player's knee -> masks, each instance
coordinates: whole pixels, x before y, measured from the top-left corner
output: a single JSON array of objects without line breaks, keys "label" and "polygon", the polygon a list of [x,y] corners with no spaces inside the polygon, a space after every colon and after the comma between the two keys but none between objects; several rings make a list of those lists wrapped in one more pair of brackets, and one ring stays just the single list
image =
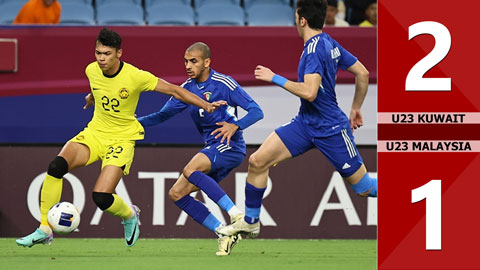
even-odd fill
[{"label": "player's knee", "polygon": [[351,185],[356,194],[363,197],[377,197],[377,179],[369,176],[367,172],[364,175],[358,183]]},{"label": "player's knee", "polygon": [[169,190],[168,195],[171,201],[175,202],[179,200],[184,197],[183,193],[179,190],[173,187]]},{"label": "player's knee", "polygon": [[184,176],[184,177],[188,179],[193,172],[197,170],[195,170],[193,169],[188,166],[186,166],[183,170],[183,172],[182,172]]},{"label": "player's knee", "polygon": [[66,160],[62,157],[60,156],[56,156],[53,161],[50,162],[47,173],[52,176],[56,178],[62,178],[68,171],[68,164]]},{"label": "player's knee", "polygon": [[97,206],[98,207],[103,211],[107,209],[113,204],[114,198],[112,194],[110,193],[96,192],[92,192],[92,196],[93,200]]},{"label": "player's knee", "polygon": [[267,165],[265,161],[264,161],[256,155],[256,152],[249,157],[249,166],[252,168],[257,170],[261,170],[268,169],[266,165]]}]

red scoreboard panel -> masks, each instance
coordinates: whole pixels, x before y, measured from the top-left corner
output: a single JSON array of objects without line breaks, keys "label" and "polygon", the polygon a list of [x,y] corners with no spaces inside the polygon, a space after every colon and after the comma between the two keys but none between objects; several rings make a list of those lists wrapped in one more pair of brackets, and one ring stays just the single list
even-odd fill
[{"label": "red scoreboard panel", "polygon": [[480,59],[478,48],[479,39],[474,23],[480,9],[480,2],[474,1],[461,2],[424,0],[420,1],[381,0],[378,4],[378,175],[379,182],[378,209],[378,269],[480,269],[480,259],[477,254],[480,241],[480,202],[477,198],[480,188],[480,94],[478,87],[479,76],[475,65]]}]

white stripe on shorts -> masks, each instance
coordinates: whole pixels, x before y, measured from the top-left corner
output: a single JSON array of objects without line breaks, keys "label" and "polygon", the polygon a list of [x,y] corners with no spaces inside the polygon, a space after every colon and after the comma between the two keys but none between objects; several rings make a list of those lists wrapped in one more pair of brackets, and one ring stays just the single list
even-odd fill
[{"label": "white stripe on shorts", "polygon": [[350,156],[350,158],[352,158],[356,156],[357,154],[355,150],[355,148],[348,135],[346,129],[342,129],[341,133]]}]

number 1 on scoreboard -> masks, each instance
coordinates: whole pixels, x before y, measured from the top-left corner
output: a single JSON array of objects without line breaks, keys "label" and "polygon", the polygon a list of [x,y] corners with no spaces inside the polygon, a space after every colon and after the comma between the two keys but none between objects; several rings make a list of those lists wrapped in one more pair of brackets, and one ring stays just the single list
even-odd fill
[{"label": "number 1 on scoreboard", "polygon": [[412,190],[412,204],[426,199],[426,250],[441,250],[441,180],[432,180],[422,186]]}]

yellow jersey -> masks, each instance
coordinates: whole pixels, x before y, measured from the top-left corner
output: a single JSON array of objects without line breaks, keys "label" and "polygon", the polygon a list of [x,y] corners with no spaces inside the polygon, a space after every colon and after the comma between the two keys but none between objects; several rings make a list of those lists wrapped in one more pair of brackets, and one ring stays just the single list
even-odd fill
[{"label": "yellow jersey", "polygon": [[158,78],[149,72],[141,70],[125,62],[121,62],[119,70],[117,73],[111,76],[104,75],[97,62],[93,62],[87,66],[85,72],[90,84],[92,94],[95,101],[94,115],[87,127],[101,137],[112,139],[127,140],[140,140],[144,138],[144,129],[134,116],[139,98],[141,92],[154,90],[158,82]]}]

